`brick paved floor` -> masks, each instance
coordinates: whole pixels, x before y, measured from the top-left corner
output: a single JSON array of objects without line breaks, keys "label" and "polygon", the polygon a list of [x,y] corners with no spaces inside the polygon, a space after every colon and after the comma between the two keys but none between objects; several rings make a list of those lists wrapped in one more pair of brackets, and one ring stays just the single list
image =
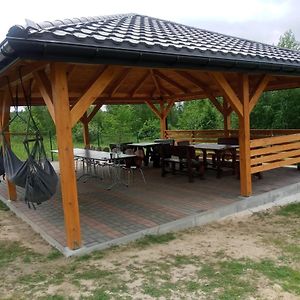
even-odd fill
[{"label": "brick paved floor", "polygon": [[[128,187],[117,185],[111,191],[105,188],[111,183],[107,180],[101,180],[96,178],[90,179],[85,183],[81,180],[78,184],[80,215],[83,243],[87,247],[112,240],[133,233],[173,221],[191,215],[221,207],[241,200],[239,193],[239,182],[234,176],[226,175],[220,179],[216,179],[214,171],[208,171],[204,179],[196,178],[193,183],[189,183],[186,176],[169,174],[162,179],[159,169],[146,168],[144,172],[148,184],[143,183],[140,174],[136,174],[134,182]],[[34,209],[29,209],[21,199],[13,203],[16,209],[20,211],[62,246],[66,246],[63,213],[60,192],[52,199]],[[300,178],[300,173],[294,168],[283,168],[265,172],[262,181],[253,177],[253,190],[255,195],[298,182]],[[0,183],[0,194],[6,198],[6,190],[5,183]],[[18,190],[19,198],[22,198],[22,190]]]}]

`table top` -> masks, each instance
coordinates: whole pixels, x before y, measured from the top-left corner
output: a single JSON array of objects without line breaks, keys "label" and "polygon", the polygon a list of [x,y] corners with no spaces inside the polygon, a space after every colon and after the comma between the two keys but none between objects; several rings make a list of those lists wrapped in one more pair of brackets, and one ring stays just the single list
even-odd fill
[{"label": "table top", "polygon": [[157,142],[140,142],[138,143],[133,143],[127,144],[127,146],[142,147],[149,147],[161,144]]},{"label": "table top", "polygon": [[220,151],[230,149],[235,149],[239,148],[239,145],[231,145],[225,144],[207,143],[198,143],[200,144],[196,144],[192,145],[193,147],[197,149],[210,150]]},{"label": "table top", "polygon": [[[99,151],[86,149],[78,148],[74,148],[73,152],[75,157],[85,158],[104,161],[112,159],[123,159],[136,157],[136,155],[132,154],[128,154],[111,152]],[[58,153],[58,150],[53,150],[50,152],[57,153]]]}]

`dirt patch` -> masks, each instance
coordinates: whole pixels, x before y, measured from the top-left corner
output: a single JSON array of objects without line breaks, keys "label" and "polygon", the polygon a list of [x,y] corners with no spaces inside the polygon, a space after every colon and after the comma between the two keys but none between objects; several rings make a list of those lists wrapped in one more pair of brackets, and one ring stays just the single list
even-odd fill
[{"label": "dirt patch", "polygon": [[0,211],[0,240],[6,240],[15,242],[19,242],[26,247],[31,249],[35,252],[42,254],[46,254],[51,251],[52,247],[43,240],[40,235],[36,234],[31,228],[30,226],[17,217],[11,212],[4,211]]},{"label": "dirt patch", "polygon": [[[5,284],[0,284],[0,297],[5,296],[18,297],[22,298],[22,294],[16,295],[16,289],[28,297],[35,299],[40,297],[60,295],[66,298],[71,297],[78,299],[93,296],[95,292],[100,297],[125,298],[129,296],[133,299],[162,299],[166,298],[177,299],[211,299],[210,292],[204,292],[200,290],[199,285],[209,290],[209,284],[205,286],[205,278],[202,282],[199,273],[201,263],[212,264],[229,260],[236,261],[250,261],[255,263],[264,260],[270,260],[281,263],[282,249],[273,244],[265,241],[283,237],[287,240],[294,241],[300,238],[297,234],[300,221],[286,222],[282,225],[286,219],[269,211],[270,217],[266,218],[258,215],[230,218],[219,222],[182,232],[176,234],[176,239],[164,244],[155,244],[144,246],[140,246],[134,243],[105,251],[104,256],[92,255],[84,259],[59,257],[55,259],[41,259],[28,263],[25,258],[17,260],[4,268],[0,268],[0,276],[5,279]],[[30,227],[9,212],[0,211],[0,241],[17,242],[46,258],[53,250],[41,237],[33,232]],[[260,280],[254,297],[249,299],[298,299],[300,298],[286,291],[276,282]],[[218,275],[219,271],[213,270],[212,274]],[[84,277],[75,277],[84,273]]]}]

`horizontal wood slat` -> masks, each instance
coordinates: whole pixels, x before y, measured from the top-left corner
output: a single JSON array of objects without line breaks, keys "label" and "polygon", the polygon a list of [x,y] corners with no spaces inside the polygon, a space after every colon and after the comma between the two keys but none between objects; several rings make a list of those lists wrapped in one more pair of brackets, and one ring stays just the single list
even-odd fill
[{"label": "horizontal wood slat", "polygon": [[253,167],[251,167],[251,174],[253,174],[259,172],[265,171],[281,167],[295,164],[300,163],[300,157],[294,157],[296,158],[291,158],[271,163],[264,164]]},{"label": "horizontal wood slat", "polygon": [[293,164],[300,163],[300,133],[295,133],[297,134],[292,134],[280,136],[276,136],[265,138],[258,139],[250,141],[251,154],[251,174],[255,173],[269,170]]},{"label": "horizontal wood slat", "polygon": [[293,143],[283,144],[275,146],[259,148],[257,149],[253,149],[251,152],[251,156],[256,156],[270,154],[276,153],[282,151],[292,150],[296,149],[300,149],[300,142],[295,142]]},{"label": "horizontal wood slat", "polygon": [[267,146],[277,144],[282,144],[294,141],[300,140],[300,134],[292,134],[290,135],[271,137],[260,139],[251,140],[250,145],[251,148],[258,147]]},{"label": "horizontal wood slat", "polygon": [[275,154],[262,156],[251,159],[251,165],[256,165],[260,163],[271,162],[278,160],[284,159],[288,157],[291,157],[300,156],[300,151],[299,149],[297,150],[280,152]]}]

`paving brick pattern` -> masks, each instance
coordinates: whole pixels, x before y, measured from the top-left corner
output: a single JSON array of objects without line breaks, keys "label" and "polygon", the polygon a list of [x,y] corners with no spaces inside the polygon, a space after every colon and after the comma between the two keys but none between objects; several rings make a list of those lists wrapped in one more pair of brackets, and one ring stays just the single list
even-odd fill
[{"label": "paving brick pattern", "polygon": [[[147,184],[143,183],[137,173],[134,182],[128,187],[117,185],[111,191],[105,188],[110,184],[109,180],[102,180],[95,178],[89,180],[85,183],[79,180],[78,184],[80,217],[83,241],[87,247],[113,240],[142,230],[171,222],[185,217],[225,206],[241,199],[239,195],[239,181],[231,175],[225,175],[221,179],[217,179],[214,172],[210,171],[206,173],[205,179],[196,178],[193,183],[188,183],[188,178],[182,175],[175,175],[169,174],[164,178],[160,177],[160,169],[146,168],[145,173]],[[13,203],[16,209],[22,213],[61,245],[66,247],[66,241],[64,227],[64,220],[60,192],[52,199],[33,209],[29,209],[22,199],[22,189],[18,189],[19,200]],[[299,181],[300,173],[294,168],[283,168],[265,172],[262,181],[253,177],[253,184],[254,194],[258,195]],[[0,192],[2,196],[7,197],[5,184],[3,181],[0,185]]]}]

